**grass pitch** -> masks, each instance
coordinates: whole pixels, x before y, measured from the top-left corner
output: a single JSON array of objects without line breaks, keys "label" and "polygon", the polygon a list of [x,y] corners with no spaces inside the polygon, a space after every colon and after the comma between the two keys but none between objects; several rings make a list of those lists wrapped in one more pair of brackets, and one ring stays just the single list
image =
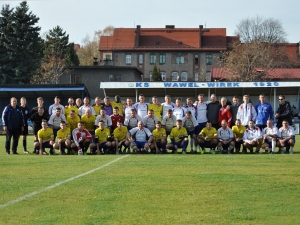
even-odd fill
[{"label": "grass pitch", "polygon": [[[0,136],[0,163],[1,167],[0,174],[0,224],[300,224],[300,191],[300,174],[299,170],[300,158],[299,144],[295,146],[295,155],[269,155],[265,154],[257,155],[180,155],[130,155],[126,157],[122,155],[53,156],[23,155],[21,140],[19,146],[19,155],[6,155],[4,147],[5,136]],[[29,137],[28,146],[32,144],[32,137]],[[28,198],[21,198],[29,194]]]}]

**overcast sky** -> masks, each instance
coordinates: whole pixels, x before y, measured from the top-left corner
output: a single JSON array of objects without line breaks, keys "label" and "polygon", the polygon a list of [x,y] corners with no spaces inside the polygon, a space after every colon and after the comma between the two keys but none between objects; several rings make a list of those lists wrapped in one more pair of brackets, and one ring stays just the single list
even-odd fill
[{"label": "overcast sky", "polygon": [[[287,40],[291,43],[295,43],[300,41],[300,0],[277,1],[271,0],[211,0],[207,1],[195,0],[123,0],[27,0],[31,11],[40,18],[39,24],[42,34],[58,25],[69,34],[70,42],[82,44],[82,39],[88,34],[91,38],[94,34],[94,31],[101,30],[109,25],[116,27],[132,28],[139,24],[143,28],[162,28],[166,25],[175,25],[176,28],[196,28],[203,25],[209,28],[226,28],[228,36],[233,35],[236,29],[236,25],[244,18],[260,16],[277,19],[281,22],[287,33]],[[11,8],[17,6],[22,1],[10,0],[0,0],[1,8],[5,4],[10,4]]]}]

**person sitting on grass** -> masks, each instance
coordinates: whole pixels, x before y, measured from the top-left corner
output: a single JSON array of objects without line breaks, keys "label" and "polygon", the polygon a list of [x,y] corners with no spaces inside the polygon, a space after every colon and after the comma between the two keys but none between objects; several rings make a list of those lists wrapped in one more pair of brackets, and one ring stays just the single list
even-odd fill
[{"label": "person sitting on grass", "polygon": [[67,150],[67,152],[70,153],[70,148],[71,142],[70,137],[71,139],[71,134],[70,129],[66,126],[66,122],[65,121],[61,121],[60,123],[60,127],[61,129],[57,131],[57,137],[58,141],[54,143],[53,147],[55,148],[53,149],[58,149],[60,155],[66,154],[65,151],[66,148]]},{"label": "person sitting on grass", "polygon": [[117,128],[113,131],[114,137],[114,141],[112,142],[112,146],[115,148],[116,152],[116,154],[122,153],[122,146],[124,146],[124,150],[123,153],[126,153],[126,148],[127,150],[128,148],[127,153],[130,153],[130,149],[129,147],[130,143],[127,137],[128,130],[126,126],[123,126],[123,122],[121,120],[117,122]]},{"label": "person sitting on grass", "polygon": [[241,120],[240,119],[236,119],[235,124],[232,128],[233,134],[234,134],[235,142],[235,153],[238,154],[239,154],[241,146],[243,146],[243,151],[245,151],[243,144],[243,139],[244,133],[246,129],[246,127],[241,124]]},{"label": "person sitting on grass", "polygon": [[[278,137],[279,141],[279,145],[281,153],[281,154],[286,153],[288,153],[293,154],[294,150],[295,140],[294,128],[291,126],[289,126],[289,122],[287,120],[283,120],[282,122],[282,126],[283,127],[279,128],[279,133]],[[285,148],[287,149],[284,149]]]},{"label": "person sitting on grass", "polygon": [[[191,111],[187,110],[185,113],[185,117],[183,117],[182,122],[184,129],[185,127],[187,131],[189,136],[190,136],[190,149],[191,147],[190,153],[197,153],[197,143],[196,128],[198,125],[198,124],[195,118],[192,114]],[[195,147],[195,152],[193,148],[193,147]]]},{"label": "person sitting on grass", "polygon": [[206,127],[202,129],[197,138],[198,142],[198,144],[201,148],[201,152],[199,153],[204,154],[205,152],[205,148],[210,148],[209,154],[215,154],[215,149],[217,145],[218,135],[217,131],[212,125],[211,121],[207,121],[206,123]]},{"label": "person sitting on grass", "polygon": [[[245,130],[243,138],[245,148],[250,150],[250,153],[253,153],[253,147],[256,147],[256,151],[255,152],[256,154],[260,154],[260,150],[262,143],[262,136],[261,131],[258,126],[256,128],[253,120],[250,120],[248,123],[248,128]],[[244,151],[243,153],[245,153]]]},{"label": "person sitting on grass", "polygon": [[266,153],[271,152],[269,153],[273,154],[275,153],[275,149],[277,144],[278,132],[278,128],[274,126],[271,119],[268,119],[266,125],[268,126],[263,129],[262,134],[264,141],[264,142],[262,145],[262,149],[266,149],[265,150]]},{"label": "person sitting on grass", "polygon": [[163,153],[167,153],[166,146],[167,143],[166,132],[164,128],[163,129],[160,121],[157,121],[155,125],[156,127],[157,128],[152,131],[153,138],[154,140],[150,147],[151,151],[157,153],[155,154]]},{"label": "person sitting on grass", "polygon": [[76,151],[77,149],[78,151],[78,155],[83,155],[88,150],[90,142],[91,141],[93,137],[89,132],[88,130],[84,128],[84,123],[81,121],[79,121],[76,128],[72,131],[73,143],[71,144],[71,148]]},{"label": "person sitting on grass", "polygon": [[222,120],[221,123],[221,128],[218,129],[218,146],[217,148],[219,153],[226,153],[226,151],[229,155],[234,148],[235,146],[234,140],[234,136],[232,131],[231,128],[228,127],[228,123],[226,120]]},{"label": "person sitting on grass", "polygon": [[[91,154],[95,154],[96,153],[99,155],[105,153],[103,154],[107,154],[108,152],[108,150],[111,146],[111,142],[107,140],[110,136],[110,130],[104,126],[104,121],[100,120],[98,126],[100,127],[96,129],[95,134],[94,143],[91,143],[90,148]],[[103,148],[103,152],[102,150]]]},{"label": "person sitting on grass", "polygon": [[173,153],[176,154],[178,149],[182,148],[182,154],[186,154],[186,149],[188,145],[188,135],[187,130],[183,127],[182,126],[182,120],[177,120],[176,123],[176,127],[172,128],[170,135],[171,143],[168,143],[166,147],[167,147],[167,149],[173,150]]},{"label": "person sitting on grass", "polygon": [[131,129],[127,134],[127,138],[129,141],[132,137],[133,139],[133,141],[131,143],[131,148],[133,149],[133,153],[147,153],[150,146],[153,140],[153,136],[151,132],[148,128],[145,128],[143,122],[141,121],[138,122],[138,127],[134,128]]},{"label": "person sitting on grass", "polygon": [[50,154],[53,155],[54,153],[53,145],[54,143],[54,136],[52,128],[48,127],[47,121],[46,120],[42,120],[42,129],[39,130],[37,134],[38,136],[38,142],[36,142],[34,143],[34,147],[37,149],[39,149],[39,155],[48,154],[45,150],[45,148],[50,148]]}]

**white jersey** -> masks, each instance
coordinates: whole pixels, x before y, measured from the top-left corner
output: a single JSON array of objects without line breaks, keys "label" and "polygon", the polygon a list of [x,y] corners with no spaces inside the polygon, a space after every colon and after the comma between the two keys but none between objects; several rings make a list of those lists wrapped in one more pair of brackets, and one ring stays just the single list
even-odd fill
[{"label": "white jersey", "polygon": [[148,115],[144,117],[143,120],[144,126],[150,130],[151,132],[156,128],[155,124],[158,120],[159,121],[158,117],[154,115],[151,119]]},{"label": "white jersey", "polygon": [[196,114],[197,122],[199,123],[203,123],[207,122],[207,103],[205,102],[201,103],[198,103],[196,106]]},{"label": "white jersey", "polygon": [[172,103],[168,104],[165,102],[161,104],[162,106],[163,112],[162,117],[166,116],[167,114],[167,112],[170,108],[172,111],[175,107],[176,106],[175,103],[171,102]]},{"label": "white jersey", "polygon": [[82,106],[78,109],[78,115],[81,116],[85,115],[86,110],[89,109],[90,109],[92,114],[96,116],[96,113],[93,107],[89,105],[87,106],[84,105]]},{"label": "white jersey", "polygon": [[182,125],[185,129],[186,128],[187,131],[191,131],[195,130],[195,128],[198,124],[194,116],[191,115],[190,119],[187,119],[187,117],[184,117],[182,120]]},{"label": "white jersey", "polygon": [[[262,136],[266,134],[269,135],[276,135],[274,136],[278,137],[278,128],[274,126],[275,127],[269,128],[270,127],[265,127],[262,132]],[[270,142],[272,141],[272,137],[268,136],[267,135],[266,140]]]},{"label": "white jersey", "polygon": [[295,136],[294,129],[292,126],[288,126],[288,128],[286,129],[283,127],[279,128],[279,130],[278,134],[279,138],[283,138],[284,140],[284,138],[293,137]]},{"label": "white jersey", "polygon": [[162,121],[162,125],[165,126],[165,130],[169,132],[171,132],[172,128],[176,126],[176,118],[173,114],[172,117],[164,116]]},{"label": "white jersey", "polygon": [[134,106],[135,109],[138,115],[142,118],[144,118],[148,113],[148,109],[149,103],[143,103],[137,102],[139,103],[135,103]]},{"label": "white jersey", "polygon": [[147,140],[151,135],[152,137],[152,135],[151,131],[147,128],[144,128],[141,130],[137,127],[130,129],[129,132],[132,135],[130,136],[135,136],[135,140],[138,141],[143,142],[147,142]]},{"label": "white jersey", "polygon": [[261,138],[262,138],[262,134],[260,128],[258,127],[254,127],[254,129],[252,130],[249,128],[246,129],[244,133],[243,140],[245,142],[250,143],[250,141],[256,141]]},{"label": "white jersey", "polygon": [[124,125],[128,127],[129,129],[134,128],[138,126],[138,122],[143,120],[142,119],[139,115],[136,115],[136,117],[132,118],[133,117],[125,118]]},{"label": "white jersey", "polygon": [[101,115],[98,115],[96,118],[95,122],[95,126],[98,126],[100,120],[101,122],[101,120],[104,121],[104,127],[111,127],[112,125],[112,121],[110,116],[106,115],[104,116],[106,117],[102,117]]},{"label": "white jersey", "polygon": [[183,117],[185,117],[186,108],[182,107],[174,107],[173,110],[173,114],[176,118],[178,120],[182,120]]},{"label": "white jersey", "polygon": [[131,110],[136,108],[134,108],[134,105],[130,106],[126,105],[124,109],[124,115],[125,119],[128,118],[132,117],[131,116]]},{"label": "white jersey", "polygon": [[64,106],[60,104],[58,105],[52,104],[49,108],[48,112],[50,116],[51,115],[55,114],[57,108],[60,108],[61,110],[61,114],[65,114],[64,110]]},{"label": "white jersey", "polygon": [[239,106],[238,111],[236,117],[236,119],[240,119],[242,124],[242,125],[247,126],[249,121],[251,120],[255,121],[257,116],[257,113],[254,106],[250,103],[246,104],[244,103]]},{"label": "white jersey", "polygon": [[194,105],[190,106],[186,105],[186,107],[185,105],[186,111],[190,111],[193,117],[194,116],[196,119],[196,107]]},{"label": "white jersey", "polygon": [[228,127],[224,130],[222,127],[218,129],[218,138],[226,141],[232,139],[233,141],[234,137],[234,136],[231,128]]},{"label": "white jersey", "polygon": [[53,129],[60,129],[60,125],[61,121],[65,121],[66,123],[66,119],[64,114],[62,114],[59,116],[58,117],[54,114],[52,114],[49,119],[48,122],[49,125],[53,126]]}]

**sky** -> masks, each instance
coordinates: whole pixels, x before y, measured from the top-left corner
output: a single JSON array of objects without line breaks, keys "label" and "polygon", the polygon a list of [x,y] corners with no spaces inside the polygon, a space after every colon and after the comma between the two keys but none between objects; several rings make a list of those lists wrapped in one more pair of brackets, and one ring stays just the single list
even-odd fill
[{"label": "sky", "polygon": [[[149,1],[145,0],[27,0],[30,10],[34,14],[40,18],[38,25],[41,27],[41,34],[59,25],[69,36],[69,41],[82,45],[82,40],[88,35],[92,38],[95,31],[102,30],[109,25],[116,27],[133,28],[140,24],[142,28],[163,28],[167,25],[175,25],[176,28],[198,28],[200,24],[209,28],[226,28],[227,36],[235,35],[236,26],[242,19],[260,16],[279,20],[282,24],[287,34],[287,41],[291,43],[296,43],[300,41],[300,0],[275,1],[271,0],[211,0],[207,1],[195,0],[153,0]],[[19,5],[21,1],[15,0],[0,0],[1,9],[4,4],[8,4],[13,8]]]}]

